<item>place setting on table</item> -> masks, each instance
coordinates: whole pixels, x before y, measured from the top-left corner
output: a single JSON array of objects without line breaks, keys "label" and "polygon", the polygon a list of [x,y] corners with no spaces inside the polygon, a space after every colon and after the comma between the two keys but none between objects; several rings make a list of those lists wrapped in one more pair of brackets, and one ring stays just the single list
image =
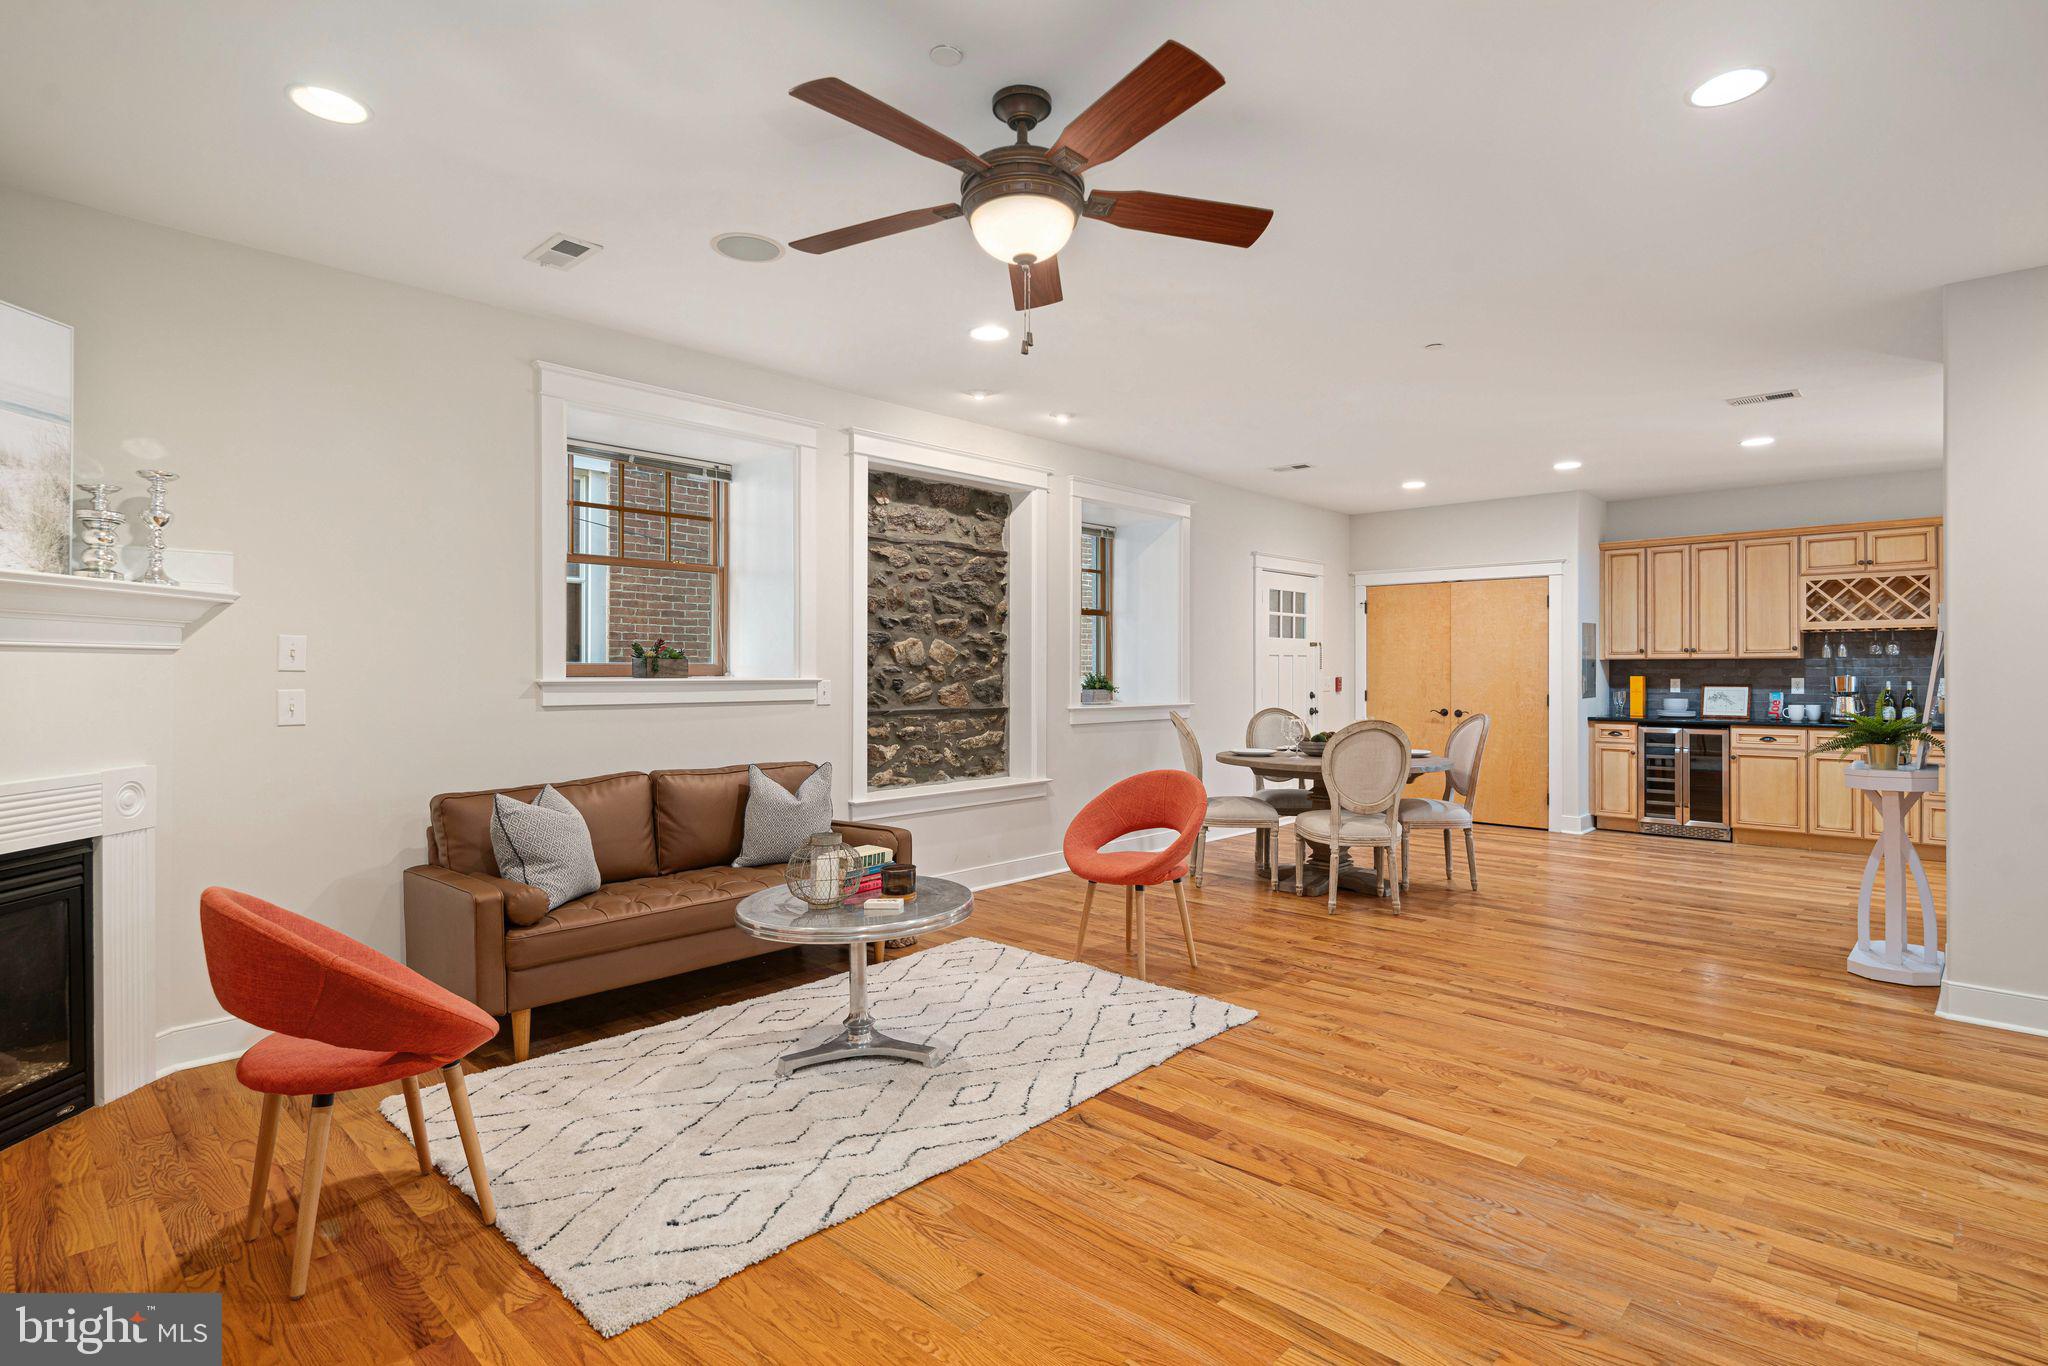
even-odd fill
[{"label": "place setting on table", "polygon": [[[1213,758],[1221,764],[1249,769],[1261,780],[1288,783],[1305,781],[1314,808],[1327,808],[1331,802],[1324,780],[1324,748],[1335,732],[1310,733],[1304,722],[1288,717],[1278,743],[1272,747],[1246,746],[1217,751]],[[1390,879],[1383,877],[1384,853],[1375,849],[1374,869],[1364,869],[1344,859],[1338,872],[1339,887],[1375,896],[1388,895]],[[1314,847],[1301,870],[1301,894],[1322,895],[1329,890],[1329,853],[1326,848]],[[1452,759],[1420,748],[1410,748],[1409,780],[1428,774],[1449,772]],[[1278,870],[1283,887],[1294,871],[1292,864],[1283,864]],[[1269,871],[1261,860],[1258,871],[1265,876]]]}]

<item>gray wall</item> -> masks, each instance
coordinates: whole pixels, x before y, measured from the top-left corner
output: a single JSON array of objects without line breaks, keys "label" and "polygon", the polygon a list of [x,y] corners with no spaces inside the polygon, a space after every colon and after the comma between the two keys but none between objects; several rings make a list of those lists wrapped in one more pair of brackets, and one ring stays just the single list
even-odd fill
[{"label": "gray wall", "polygon": [[1921,470],[1607,502],[1603,533],[1604,540],[1650,539],[1786,527],[1940,515],[1944,502],[1942,470],[1937,467]]}]

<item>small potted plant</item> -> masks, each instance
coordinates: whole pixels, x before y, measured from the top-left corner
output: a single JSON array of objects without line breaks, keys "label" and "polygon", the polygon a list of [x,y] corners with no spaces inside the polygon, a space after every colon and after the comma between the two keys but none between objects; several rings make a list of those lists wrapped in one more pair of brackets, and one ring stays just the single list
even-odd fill
[{"label": "small potted plant", "polygon": [[1114,701],[1117,690],[1108,677],[1098,671],[1082,675],[1081,679],[1082,701],[1084,705],[1107,705]]},{"label": "small potted plant", "polygon": [[655,677],[661,675],[663,663],[682,662],[683,668],[678,672],[687,673],[687,658],[681,650],[668,647],[664,637],[648,647],[636,642],[631,645],[632,677]]},{"label": "small potted plant", "polygon": [[1864,749],[1868,767],[1875,770],[1894,770],[1898,768],[1901,747],[1928,741],[1937,749],[1945,748],[1922,718],[1885,719],[1876,715],[1859,715],[1851,718],[1832,736],[1813,747],[1813,752],[1849,752]]}]

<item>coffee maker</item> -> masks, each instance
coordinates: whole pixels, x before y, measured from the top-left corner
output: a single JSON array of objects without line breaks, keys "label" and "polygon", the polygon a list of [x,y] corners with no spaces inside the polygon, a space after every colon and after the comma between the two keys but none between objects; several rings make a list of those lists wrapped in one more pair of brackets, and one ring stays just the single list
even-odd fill
[{"label": "coffee maker", "polygon": [[1858,690],[1858,678],[1850,675],[1831,675],[1832,699],[1830,712],[1833,717],[1845,719],[1863,714],[1865,707]]}]

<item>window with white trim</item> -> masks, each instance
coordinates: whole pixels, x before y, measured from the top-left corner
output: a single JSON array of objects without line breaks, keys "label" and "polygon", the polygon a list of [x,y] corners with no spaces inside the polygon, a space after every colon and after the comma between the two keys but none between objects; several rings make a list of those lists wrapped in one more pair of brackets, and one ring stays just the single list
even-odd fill
[{"label": "window with white trim", "polygon": [[1083,526],[1080,539],[1080,588],[1078,614],[1078,667],[1084,677],[1100,675],[1114,684],[1114,599],[1113,575],[1115,530],[1107,526]]},{"label": "window with white trim", "polygon": [[1105,675],[1115,690],[1113,701],[1118,708],[1187,705],[1190,693],[1191,505],[1181,500],[1076,478],[1073,482],[1073,523],[1079,537],[1073,572],[1075,649],[1071,702],[1077,722],[1107,719],[1100,709],[1082,706],[1081,679],[1094,674]]}]

